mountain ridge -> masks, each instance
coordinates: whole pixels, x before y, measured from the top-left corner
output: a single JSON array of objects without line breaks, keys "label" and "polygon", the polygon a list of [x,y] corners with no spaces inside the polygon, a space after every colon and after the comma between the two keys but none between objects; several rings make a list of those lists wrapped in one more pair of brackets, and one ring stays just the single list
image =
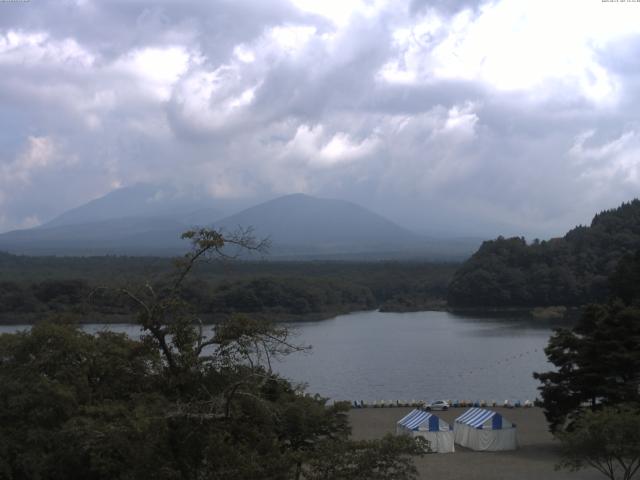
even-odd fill
[{"label": "mountain ridge", "polygon": [[[420,236],[400,226],[380,215],[352,202],[335,199],[322,199],[298,193],[282,196],[262,203],[215,222],[214,226],[229,229],[239,226],[251,225],[258,236],[269,236],[275,244],[308,245],[338,244],[352,242],[383,243],[393,239],[403,241],[418,241]],[[316,222],[319,217],[323,218],[321,222]]]},{"label": "mountain ridge", "polygon": [[164,217],[171,218],[177,215],[182,215],[210,206],[201,200],[170,187],[140,183],[127,187],[119,188],[79,206],[68,210],[37,228],[48,228],[67,225],[76,225],[90,222],[128,217]]},{"label": "mountain ridge", "polygon": [[[278,259],[387,258],[424,258],[459,259],[470,254],[476,242],[432,240],[399,226],[390,220],[357,204],[343,200],[318,198],[303,194],[293,194],[275,198],[219,219],[213,218],[215,209],[206,204],[198,204],[199,210],[178,214],[179,208],[174,208],[169,216],[154,204],[152,209],[138,205],[122,206],[122,199],[146,202],[154,192],[152,187],[137,187],[132,189],[112,193],[64,213],[45,225],[31,229],[11,231],[0,235],[0,249],[13,253],[35,255],[175,255],[184,254],[190,245],[179,237],[183,231],[196,226],[221,228],[228,232],[240,227],[252,227],[257,237],[270,237],[273,245],[269,257]],[[123,216],[115,218],[118,205]],[[97,213],[95,219],[89,215],[92,211]],[[108,203],[115,198],[114,205]]]}]

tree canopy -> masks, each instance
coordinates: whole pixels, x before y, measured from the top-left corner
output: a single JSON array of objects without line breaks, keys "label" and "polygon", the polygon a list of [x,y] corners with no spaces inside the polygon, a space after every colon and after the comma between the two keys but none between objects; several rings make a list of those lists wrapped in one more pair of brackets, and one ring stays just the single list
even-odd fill
[{"label": "tree canopy", "polygon": [[182,285],[195,264],[208,255],[225,254],[224,246],[230,242],[246,248],[261,248],[249,235],[229,238],[204,229],[185,234],[193,243],[193,251],[181,260],[167,287],[157,291],[150,284],[120,291],[139,307],[140,341],[107,331],[92,335],[66,323],[42,323],[25,332],[0,335],[0,477],[12,480],[43,479],[87,479],[92,480],[154,478],[161,479],[306,479],[415,478],[416,472],[410,456],[423,454],[424,449],[410,438],[388,437],[377,441],[351,442],[346,414],[348,404],[328,404],[325,398],[309,395],[272,371],[271,359],[306,348],[291,342],[288,329],[239,315],[229,319],[207,332],[182,296]]},{"label": "tree canopy", "polygon": [[543,241],[536,240],[529,244],[522,238],[507,238],[499,237],[495,240],[484,242],[480,248],[456,273],[449,287],[448,301],[451,306],[466,307],[474,306],[515,307],[565,305],[584,305],[592,302],[605,301],[609,293],[607,279],[613,273],[621,258],[635,252],[640,246],[640,200],[636,199],[617,208],[595,215],[590,226],[579,226],[568,232],[564,237]]},{"label": "tree canopy", "polygon": [[640,309],[614,304],[612,305],[594,305],[587,308],[576,327],[572,329],[559,329],[552,336],[545,351],[550,362],[556,366],[556,370],[542,373],[535,373],[534,377],[542,382],[540,389],[547,418],[553,430],[561,429],[579,413],[582,406],[587,405],[592,408],[601,404],[614,404],[640,401],[638,390],[640,375]]},{"label": "tree canopy", "polygon": [[542,384],[540,388],[546,415],[553,431],[561,431],[583,413],[584,407],[595,408],[601,405],[616,405],[626,403],[640,403],[640,306],[640,291],[634,282],[640,275],[640,252],[622,258],[610,280],[611,297],[607,304],[593,304],[587,307],[575,327],[557,329],[551,337],[545,351],[549,361],[557,368],[552,371],[533,374]]},{"label": "tree canopy", "polygon": [[611,480],[629,480],[634,477],[640,468],[640,415],[636,407],[621,406],[616,408],[608,407],[596,412],[588,411],[576,422],[571,430],[559,434],[563,449],[563,456],[559,466],[574,471],[580,470],[586,466],[593,467]]},{"label": "tree canopy", "polygon": [[[240,260],[232,262],[200,262],[181,285],[181,295],[207,324],[238,313],[280,321],[330,318],[343,313],[378,308],[387,311],[421,310],[431,306],[444,304],[448,285],[457,266],[453,264],[437,264],[418,261],[397,262],[289,262]],[[148,257],[22,257],[0,254],[0,323],[36,323],[49,315],[72,314],[80,321],[107,323],[129,321],[136,316],[135,304],[126,297],[115,293],[118,288],[148,283],[157,291],[167,287],[172,270],[172,262],[167,259]],[[91,294],[99,285],[110,287]]]}]

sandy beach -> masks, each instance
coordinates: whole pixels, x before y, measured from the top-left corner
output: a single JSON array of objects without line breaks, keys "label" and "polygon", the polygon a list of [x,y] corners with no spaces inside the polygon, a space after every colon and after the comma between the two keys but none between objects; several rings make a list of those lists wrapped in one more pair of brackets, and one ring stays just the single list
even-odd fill
[{"label": "sandy beach", "polygon": [[[456,445],[456,452],[447,454],[430,454],[416,460],[421,479],[456,480],[490,479],[495,480],[595,480],[604,478],[600,473],[592,469],[586,469],[578,472],[556,471],[554,467],[559,459],[558,444],[549,432],[545,418],[540,408],[514,409],[492,408],[517,425],[519,447],[516,451],[504,452],[475,452]],[[367,408],[365,409],[352,409],[349,415],[352,427],[352,434],[355,439],[369,439],[378,438],[388,433],[395,433],[395,423],[412,409],[410,408]],[[444,420],[451,423],[467,409],[456,408],[445,412],[434,412]]]}]

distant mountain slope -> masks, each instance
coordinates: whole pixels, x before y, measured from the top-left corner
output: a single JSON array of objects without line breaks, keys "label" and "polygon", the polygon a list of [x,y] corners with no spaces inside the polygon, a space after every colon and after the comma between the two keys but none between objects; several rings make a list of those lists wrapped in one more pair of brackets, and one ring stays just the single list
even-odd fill
[{"label": "distant mountain slope", "polygon": [[186,228],[183,223],[164,218],[127,217],[87,223],[13,231],[0,235],[0,249],[13,253],[32,255],[93,255],[116,254],[139,255],[173,255],[187,249],[186,243],[178,238]]},{"label": "distant mountain slope", "polygon": [[211,199],[192,194],[179,191],[171,187],[145,184],[138,184],[133,186],[115,190],[103,196],[64,213],[39,228],[49,228],[67,225],[75,225],[127,217],[148,218],[168,218],[189,224],[188,217],[200,212],[199,220],[206,219],[209,224],[230,212],[213,208]]},{"label": "distant mountain slope", "polygon": [[449,287],[448,302],[453,306],[523,306],[578,305],[605,299],[607,295],[607,279],[614,271],[620,258],[640,248],[640,201],[636,199],[617,208],[595,215],[589,227],[581,226],[574,228],[563,237],[535,243],[528,245],[523,238],[498,239],[484,242],[480,248],[456,273]]},{"label": "distant mountain slope", "polygon": [[293,246],[335,250],[340,248],[365,250],[370,248],[393,247],[405,247],[416,244],[422,240],[419,236],[401,227],[381,216],[353,203],[341,200],[321,199],[302,194],[296,194],[280,197],[245,210],[215,223],[217,227],[232,230],[238,226],[252,226],[257,236],[270,236],[274,247]]},{"label": "distant mountain slope", "polygon": [[195,204],[187,202],[175,202],[170,193],[158,193],[155,187],[140,185],[127,189],[121,189],[68,212],[42,227],[0,234],[0,249],[13,253],[33,255],[176,255],[184,253],[189,246],[188,242],[180,240],[180,234],[195,225],[214,226],[230,233],[240,227],[253,227],[257,237],[270,237],[272,244],[268,257],[276,259],[307,260],[313,259],[334,260],[426,259],[437,260],[459,260],[467,258],[480,242],[472,239],[431,239],[415,234],[360,206],[346,201],[323,199],[297,194],[276,198],[215,222],[216,210],[207,206],[191,211]]},{"label": "distant mountain slope", "polygon": [[92,255],[115,254],[140,255],[173,255],[182,253],[189,245],[178,238],[182,232],[195,225],[210,225],[217,219],[228,213],[230,206],[193,192],[182,192],[172,187],[142,184],[132,186],[115,190],[106,195],[66,212],[49,222],[33,229],[12,231],[0,235],[0,248],[14,253],[34,255]]}]

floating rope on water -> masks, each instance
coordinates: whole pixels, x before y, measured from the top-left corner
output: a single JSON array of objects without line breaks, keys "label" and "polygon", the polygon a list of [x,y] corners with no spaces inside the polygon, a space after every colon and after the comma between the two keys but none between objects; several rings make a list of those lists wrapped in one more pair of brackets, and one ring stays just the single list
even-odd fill
[{"label": "floating rope on water", "polygon": [[[486,407],[521,408],[530,408],[534,406],[540,406],[540,401],[536,398],[534,401],[526,400],[522,401],[518,400],[506,400],[501,403],[494,400],[490,401],[480,400],[482,401],[459,400],[448,401],[450,408]],[[396,400],[375,400],[369,403],[361,400],[359,401],[348,401],[352,408],[395,408],[402,407],[425,408],[426,403],[422,401],[410,400],[412,401]],[[339,403],[337,400],[333,403]]]},{"label": "floating rope on water", "polygon": [[535,349],[523,352],[503,358],[489,365],[486,365],[467,372],[462,372],[457,374],[457,378],[462,378],[466,376],[473,375],[490,369],[500,365],[507,364],[512,361],[538,352],[540,349]]}]

